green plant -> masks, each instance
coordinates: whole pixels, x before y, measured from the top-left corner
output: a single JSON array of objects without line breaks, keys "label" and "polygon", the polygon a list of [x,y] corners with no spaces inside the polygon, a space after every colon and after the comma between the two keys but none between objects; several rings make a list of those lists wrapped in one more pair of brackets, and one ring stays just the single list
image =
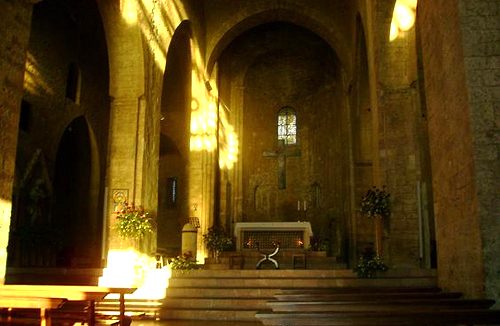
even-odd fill
[{"label": "green plant", "polygon": [[367,248],[360,257],[357,265],[354,269],[354,272],[361,278],[373,278],[378,271],[384,271],[388,270],[388,266],[384,263],[382,258],[375,253],[372,248]]},{"label": "green plant", "polygon": [[198,267],[196,260],[195,261],[191,252],[187,252],[182,255],[183,256],[178,256],[174,258],[169,259],[169,265],[172,270],[183,270],[181,271],[192,270],[197,269]]},{"label": "green plant", "polygon": [[310,238],[310,245],[308,249],[308,250],[313,251],[327,251],[328,249],[328,240],[323,238],[320,236],[313,236],[311,237]]},{"label": "green plant", "polygon": [[233,242],[232,237],[229,236],[222,227],[213,226],[209,228],[207,233],[203,235],[203,240],[208,250],[210,251],[217,257],[221,251],[227,250],[232,247]]},{"label": "green plant", "polygon": [[370,217],[380,216],[381,217],[389,217],[391,213],[390,202],[390,194],[386,191],[384,186],[380,189],[374,186],[366,192],[366,194],[362,197],[360,206],[360,210],[363,215]]},{"label": "green plant", "polygon": [[149,212],[145,211],[142,206],[136,206],[133,204],[129,204],[125,203],[119,210],[115,212],[116,222],[114,226],[115,229],[120,236],[124,238],[137,239],[141,239],[147,234],[153,232],[154,228],[154,222],[153,218],[149,217]]}]

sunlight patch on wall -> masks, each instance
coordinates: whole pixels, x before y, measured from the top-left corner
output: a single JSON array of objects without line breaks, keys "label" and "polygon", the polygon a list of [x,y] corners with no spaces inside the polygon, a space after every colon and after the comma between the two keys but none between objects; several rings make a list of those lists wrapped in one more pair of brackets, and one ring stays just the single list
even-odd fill
[{"label": "sunlight patch on wall", "polygon": [[120,3],[120,10],[122,17],[126,22],[127,24],[132,25],[136,24],[137,22],[137,17],[138,7],[137,0],[121,0]]},{"label": "sunlight patch on wall", "polygon": [[12,206],[11,201],[0,198],[0,259],[0,281],[2,285],[5,278],[6,269],[7,253],[7,248],[9,236],[10,225],[10,221]]},{"label": "sunlight patch on wall", "polygon": [[220,119],[219,142],[219,165],[221,169],[227,168],[228,169],[232,169],[238,158],[238,148],[239,144],[238,137],[235,131],[233,126],[228,122],[226,110],[220,109]]},{"label": "sunlight patch on wall", "polygon": [[29,93],[33,95],[54,95],[54,90],[47,82],[40,71],[39,65],[34,56],[28,51],[25,65],[24,84],[24,89]]},{"label": "sunlight patch on wall", "polygon": [[[228,108],[224,106],[222,102],[219,103],[218,94],[215,82],[209,83],[209,89],[207,89],[207,83],[203,82],[203,75],[193,68],[193,95],[191,109],[191,134],[190,149],[193,151],[206,151],[211,152],[217,149],[217,138],[219,142],[219,165],[221,169],[231,169],[237,161],[239,144],[237,135],[229,121],[228,116]],[[217,130],[217,121],[220,123]]]},{"label": "sunlight patch on wall", "polygon": [[202,151],[204,150],[210,152],[214,151],[216,147],[216,132],[217,116],[216,105],[212,101],[206,100],[199,96],[196,97],[194,93],[191,103],[191,124],[190,129],[191,133],[190,140],[190,151]]},{"label": "sunlight patch on wall", "polygon": [[391,23],[389,40],[392,41],[399,37],[402,37],[406,31],[410,30],[415,24],[416,14],[417,0],[397,0],[395,4]]},{"label": "sunlight patch on wall", "polygon": [[203,72],[203,61],[198,47],[194,46],[193,41],[191,41],[192,45],[192,71],[191,75],[192,89],[191,110],[190,131],[190,151],[204,151],[213,152],[216,148],[217,116],[217,106],[216,99],[207,88],[206,79]]},{"label": "sunlight patch on wall", "polygon": [[151,55],[159,70],[163,72],[165,68],[167,48],[169,43],[176,29],[187,16],[183,5],[173,1],[145,0],[120,0],[120,9],[122,17],[128,25],[139,25]]}]

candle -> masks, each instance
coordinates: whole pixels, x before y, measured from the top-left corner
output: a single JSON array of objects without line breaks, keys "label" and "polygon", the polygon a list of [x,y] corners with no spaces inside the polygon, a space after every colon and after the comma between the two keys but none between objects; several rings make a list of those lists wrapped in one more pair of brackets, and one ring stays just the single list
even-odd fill
[{"label": "candle", "polygon": [[304,210],[305,212],[307,209],[307,203],[304,199],[304,206],[303,204]]},{"label": "candle", "polygon": [[297,204],[297,210],[300,211],[300,202],[298,199]]}]

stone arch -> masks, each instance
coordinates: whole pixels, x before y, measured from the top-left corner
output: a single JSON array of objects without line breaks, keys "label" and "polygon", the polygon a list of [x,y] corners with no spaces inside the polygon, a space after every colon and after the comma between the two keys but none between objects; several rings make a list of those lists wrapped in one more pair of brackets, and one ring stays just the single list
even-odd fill
[{"label": "stone arch", "polygon": [[[215,42],[207,44],[207,74],[210,75],[218,58],[225,48],[239,35],[259,25],[274,21],[288,22],[300,26],[313,32],[325,40],[336,53],[341,63],[345,65],[349,62],[349,57],[347,47],[343,42],[347,39],[340,33],[338,28],[327,28],[320,19],[316,19],[309,15],[305,15],[296,9],[284,8],[272,8],[270,9],[264,9],[260,11],[242,18],[237,16],[231,17],[231,21],[223,25],[214,34]],[[330,19],[329,24],[333,23]]]},{"label": "stone arch", "polygon": [[[12,245],[9,250],[10,265],[28,267],[56,267],[59,258],[59,266],[69,267],[74,262],[81,267],[100,267],[102,213],[103,175],[100,170],[106,166],[107,138],[109,117],[107,53],[100,15],[95,2],[68,1],[64,2],[47,0],[35,3],[32,9],[30,38],[27,48],[25,79],[23,96],[25,103],[29,103],[28,128],[21,129],[18,134],[16,162],[16,184],[13,194],[16,205],[13,211],[13,221],[21,221],[11,228],[13,243],[21,231],[21,237],[37,239],[36,243],[30,240],[31,247]],[[60,252],[65,229],[54,226],[53,195],[54,168],[62,135],[72,121],[84,119],[84,138],[89,138],[90,158],[88,195],[88,222],[84,228],[90,236],[80,240],[86,244],[85,248],[74,248],[78,253],[73,261],[61,259]],[[68,67],[75,66],[73,78],[68,78]],[[68,97],[68,80],[74,86]],[[37,153],[38,160],[32,160],[33,152]]]},{"label": "stone arch", "polygon": [[61,231],[60,238],[60,250],[57,256],[57,265],[63,267],[89,265],[97,266],[100,262],[99,252],[100,248],[100,229],[101,223],[97,222],[98,216],[92,210],[95,206],[91,203],[98,201],[99,178],[97,150],[94,137],[85,118],[81,116],[73,120],[66,128],[60,140],[55,163],[55,172],[53,184],[54,194],[52,206],[52,219],[53,229]]},{"label": "stone arch", "polygon": [[[172,255],[178,255],[181,248],[181,231],[189,216],[189,157],[191,92],[192,48],[191,50],[192,34],[190,21],[183,21],[175,31],[169,45],[166,57],[166,64],[163,78],[160,109],[160,147],[158,193],[158,229],[157,242],[158,248]],[[173,185],[170,181],[175,179],[176,199],[174,203],[167,197],[175,190],[166,188]]]},{"label": "stone arch", "polygon": [[144,93],[144,52],[141,31],[139,24],[129,24],[124,18],[117,3],[104,1],[98,3],[99,9],[102,19],[105,32],[109,57],[110,77],[109,93],[111,97],[116,98],[123,96],[128,93],[136,99]]},{"label": "stone arch", "polygon": [[[243,157],[227,174],[227,179],[233,184],[234,202],[230,206],[233,222],[246,221],[261,221],[280,220],[284,221],[292,217],[297,218],[297,200],[308,201],[309,211],[318,210],[310,215],[317,219],[314,224],[319,228],[325,224],[330,214],[328,210],[334,201],[340,201],[341,196],[333,197],[334,193],[349,193],[340,189],[341,183],[333,182],[331,178],[326,187],[338,191],[327,191],[326,208],[319,212],[319,207],[310,206],[309,185],[320,169],[318,162],[303,165],[312,156],[320,151],[321,146],[311,144],[317,144],[319,132],[313,135],[313,126],[321,128],[318,123],[319,111],[315,115],[311,114],[314,107],[313,102],[304,99],[320,99],[330,104],[321,108],[326,115],[322,117],[340,122],[346,119],[344,104],[340,99],[343,92],[342,75],[340,63],[330,44],[309,29],[294,23],[279,21],[256,26],[235,38],[217,60],[217,66],[220,82],[219,93],[223,102],[230,108],[230,121],[235,127],[242,149],[238,154]],[[304,142],[300,145],[301,158],[295,156],[300,148],[291,149],[289,162],[290,184],[286,190],[276,191],[278,166],[277,162],[268,159],[277,146],[267,140],[276,138],[276,112],[284,105],[289,105],[298,110],[297,116],[305,118],[300,124]],[[311,74],[290,75],[290,90],[284,89],[280,92],[272,85],[282,85],[286,88],[285,83],[276,82],[273,76],[283,76],[281,65],[306,68]],[[275,41],[300,34],[300,41],[309,40],[309,45],[314,44],[314,48],[304,52],[285,44],[280,45]],[[333,137],[339,133],[340,128],[333,128],[327,143],[334,153],[343,151]],[[267,93],[261,92],[256,97],[256,84],[260,80],[267,80],[261,88],[276,96],[268,101],[262,101]],[[246,113],[249,108],[255,109],[257,106],[277,109],[269,117],[266,112],[257,111]],[[332,164],[333,168],[328,173],[332,175],[341,175],[345,164]],[[266,67],[275,67],[274,74],[264,77],[260,73]],[[253,134],[266,135],[268,129],[272,135],[268,138],[252,141]],[[348,216],[347,212],[334,212],[335,217],[342,219]],[[262,121],[251,121],[250,116],[267,117]],[[279,53],[286,53],[287,49],[291,52],[285,61]],[[312,62],[327,63],[320,70]],[[296,177],[298,169],[303,172],[300,178]],[[293,49],[302,54],[295,58]],[[314,82],[304,84],[303,78]],[[256,40],[262,40],[262,44],[257,45]],[[252,132],[253,128],[259,132]],[[336,155],[344,157],[349,155]],[[249,167],[249,161],[253,166]]]}]

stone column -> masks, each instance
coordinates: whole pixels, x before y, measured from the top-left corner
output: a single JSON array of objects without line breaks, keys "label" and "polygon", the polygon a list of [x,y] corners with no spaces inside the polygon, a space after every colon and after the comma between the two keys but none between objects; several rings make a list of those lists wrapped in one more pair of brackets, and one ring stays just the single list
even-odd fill
[{"label": "stone column", "polygon": [[5,279],[7,253],[12,205],[12,190],[14,178],[20,107],[23,94],[23,80],[25,68],[26,52],[28,48],[31,22],[32,6],[29,2],[17,1],[0,1],[0,8],[1,17],[0,22],[0,77],[0,283],[3,284]]}]

